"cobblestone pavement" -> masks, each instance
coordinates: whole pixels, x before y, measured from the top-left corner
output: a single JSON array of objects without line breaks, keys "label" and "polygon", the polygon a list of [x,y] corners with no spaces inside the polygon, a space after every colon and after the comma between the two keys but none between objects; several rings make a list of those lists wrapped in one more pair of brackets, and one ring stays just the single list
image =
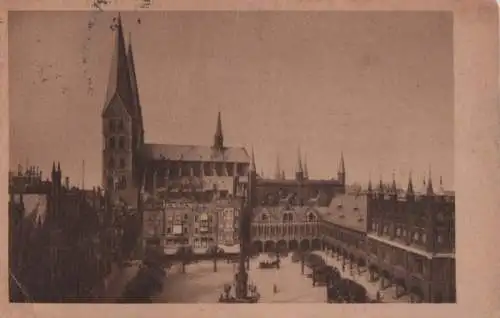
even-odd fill
[{"label": "cobblestone pavement", "polygon": [[[218,272],[213,272],[213,262],[201,262],[197,264],[191,264],[186,267],[186,273],[181,273],[180,266],[173,266],[165,280],[163,291],[153,298],[153,302],[188,303],[216,303],[223,290],[224,284],[231,283],[235,273],[236,266],[222,262],[218,262]],[[258,269],[258,260],[252,260],[250,264],[249,282],[256,284],[261,297],[260,303],[301,302],[326,302],[326,288],[318,286],[313,288],[311,279],[301,273],[300,263],[292,263],[290,257],[282,259],[281,269]],[[278,293],[273,293],[273,284],[277,285]]]}]

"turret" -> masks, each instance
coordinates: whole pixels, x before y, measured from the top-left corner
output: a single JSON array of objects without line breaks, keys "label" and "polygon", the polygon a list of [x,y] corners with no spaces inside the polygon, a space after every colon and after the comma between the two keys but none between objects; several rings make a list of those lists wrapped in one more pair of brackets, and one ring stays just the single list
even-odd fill
[{"label": "turret", "polygon": [[216,127],[216,131],[214,137],[214,139],[213,148],[218,151],[223,151],[224,147],[224,139],[222,129],[221,112],[218,112],[217,122]]},{"label": "turret", "polygon": [[309,179],[308,171],[307,160],[307,155],[305,155],[304,158],[304,179]]},{"label": "turret", "polygon": [[431,169],[429,169],[429,173],[428,180],[427,184],[426,195],[430,196],[434,195],[433,185],[432,184],[432,180]]},{"label": "turret", "polygon": [[338,172],[337,173],[338,181],[345,186],[346,184],[346,173],[344,159],[343,152],[341,152],[341,156],[339,164]]},{"label": "turret", "polygon": [[296,173],[296,180],[301,181],[304,179],[304,174],[302,162],[301,158],[301,154],[300,147],[298,149],[298,155]]},{"label": "turret", "polygon": [[275,176],[273,177],[277,180],[278,180],[282,179],[282,171],[280,165],[280,159],[279,155],[277,156],[276,165]]},{"label": "turret", "polygon": [[412,174],[410,171],[409,177],[407,189],[406,194],[407,199],[409,199],[413,198],[415,193],[414,192],[413,184],[412,179]]}]

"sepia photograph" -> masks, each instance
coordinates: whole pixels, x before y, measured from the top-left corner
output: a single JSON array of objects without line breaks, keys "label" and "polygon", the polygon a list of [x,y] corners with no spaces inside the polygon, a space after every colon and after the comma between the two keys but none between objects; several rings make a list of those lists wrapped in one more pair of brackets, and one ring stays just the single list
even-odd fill
[{"label": "sepia photograph", "polygon": [[456,303],[455,224],[455,113],[453,13],[445,11],[87,11],[10,11],[8,15],[9,129],[8,220],[8,287],[10,303],[184,303],[326,303],[330,304],[419,303]]}]

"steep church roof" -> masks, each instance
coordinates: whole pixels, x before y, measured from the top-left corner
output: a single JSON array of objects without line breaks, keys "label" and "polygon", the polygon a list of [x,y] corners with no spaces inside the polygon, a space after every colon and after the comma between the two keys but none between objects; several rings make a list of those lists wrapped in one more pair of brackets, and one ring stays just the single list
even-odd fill
[{"label": "steep church roof", "polygon": [[162,159],[176,161],[205,162],[225,162],[250,163],[250,156],[244,147],[226,147],[223,151],[219,151],[210,146],[192,145],[159,144],[149,143],[144,145],[143,153],[147,159],[160,160]]}]

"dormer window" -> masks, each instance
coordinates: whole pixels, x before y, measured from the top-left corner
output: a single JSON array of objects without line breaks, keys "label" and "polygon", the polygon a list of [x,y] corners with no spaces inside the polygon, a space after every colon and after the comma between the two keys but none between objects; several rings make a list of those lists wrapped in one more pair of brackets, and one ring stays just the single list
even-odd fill
[{"label": "dormer window", "polygon": [[342,203],[340,203],[337,205],[337,209],[340,209],[338,210],[342,209],[343,206]]},{"label": "dormer window", "polygon": [[262,214],[261,217],[262,222],[263,221],[267,221],[269,219],[267,214]]}]

